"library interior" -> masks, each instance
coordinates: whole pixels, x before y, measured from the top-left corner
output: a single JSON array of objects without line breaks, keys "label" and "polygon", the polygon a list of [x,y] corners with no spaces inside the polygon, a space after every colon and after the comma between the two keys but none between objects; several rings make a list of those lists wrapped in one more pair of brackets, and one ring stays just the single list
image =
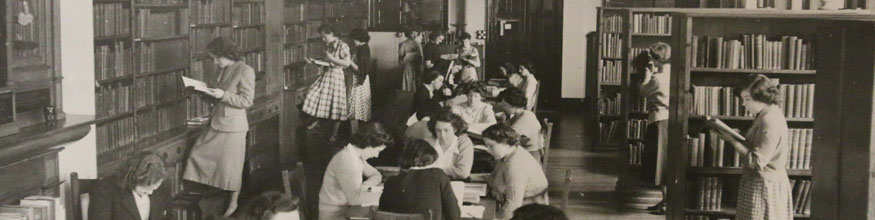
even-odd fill
[{"label": "library interior", "polygon": [[603,219],[740,220],[875,219],[875,37],[875,0],[62,0],[0,0],[0,37],[0,163],[0,220],[348,220],[414,220],[499,219],[532,220]]}]

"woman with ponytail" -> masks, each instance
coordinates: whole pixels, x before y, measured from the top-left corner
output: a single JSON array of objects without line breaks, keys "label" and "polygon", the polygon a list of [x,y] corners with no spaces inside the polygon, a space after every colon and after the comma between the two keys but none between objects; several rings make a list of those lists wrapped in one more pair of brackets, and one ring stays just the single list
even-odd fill
[{"label": "woman with ponytail", "polygon": [[751,127],[747,131],[744,141],[736,140],[732,135],[721,131],[721,138],[731,145],[742,157],[742,171],[737,202],[736,220],[748,220],[753,219],[762,220],[793,219],[793,209],[791,197],[792,188],[786,170],[787,163],[790,150],[788,146],[788,129],[786,119],[778,105],[782,99],[776,84],[762,74],[751,74],[744,78],[734,91],[742,98],[744,108],[755,117]]}]

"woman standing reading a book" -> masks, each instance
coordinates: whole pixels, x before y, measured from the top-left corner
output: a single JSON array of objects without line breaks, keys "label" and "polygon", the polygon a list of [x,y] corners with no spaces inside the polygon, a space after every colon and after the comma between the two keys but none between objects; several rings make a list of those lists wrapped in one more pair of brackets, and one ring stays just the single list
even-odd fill
[{"label": "woman standing reading a book", "polygon": [[[670,62],[671,48],[667,43],[658,42],[649,46],[649,50],[639,55],[632,61],[638,71],[644,71],[644,77],[639,91],[642,97],[646,97],[648,114],[648,122],[645,145],[645,166],[654,170],[646,173],[650,179],[649,174],[653,174],[653,179],[655,184],[660,186],[664,198],[666,193],[665,172],[667,169],[666,159],[668,136],[668,110],[669,98],[670,76],[671,69]],[[665,211],[665,203],[662,201],[656,205],[647,209],[657,214],[663,214]]]},{"label": "woman standing reading a book", "polygon": [[317,118],[326,119],[334,121],[332,135],[329,142],[335,142],[341,121],[347,120],[350,115],[348,107],[347,90],[343,69],[351,65],[352,63],[349,46],[337,37],[337,33],[333,27],[327,25],[323,25],[317,28],[325,45],[323,60],[306,59],[309,64],[315,64],[320,66],[321,75],[311,86],[306,96],[303,106],[303,112]]},{"label": "woman standing reading a book", "polygon": [[737,204],[736,220],[758,220],[793,219],[793,209],[791,197],[792,185],[791,187],[786,169],[790,150],[788,146],[788,129],[786,119],[778,105],[781,101],[781,97],[778,87],[763,75],[753,74],[745,77],[735,89],[741,98],[745,109],[752,114],[756,115],[751,127],[745,135],[745,141],[738,140],[731,133],[718,129],[714,129],[720,132],[721,138],[734,147],[735,151],[742,155],[742,169]]},{"label": "woman standing reading a book", "polygon": [[192,148],[186,167],[183,178],[190,181],[199,183],[231,193],[225,216],[232,214],[237,207],[237,199],[241,188],[245,153],[246,136],[249,126],[246,111],[252,104],[254,99],[255,75],[253,68],[243,62],[239,48],[229,39],[221,37],[213,40],[206,45],[209,55],[221,71],[217,80],[217,88],[211,88],[203,93],[216,99],[215,104],[212,111],[208,130],[199,137]]}]

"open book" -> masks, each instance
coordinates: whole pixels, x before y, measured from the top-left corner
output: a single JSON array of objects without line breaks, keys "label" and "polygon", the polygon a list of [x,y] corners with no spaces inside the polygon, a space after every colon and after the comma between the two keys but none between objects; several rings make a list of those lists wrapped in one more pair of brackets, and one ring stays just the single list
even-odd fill
[{"label": "open book", "polygon": [[720,120],[716,118],[713,118],[709,116],[705,116],[705,120],[707,124],[710,128],[714,129],[719,132],[722,132],[730,134],[736,139],[740,141],[744,141],[747,139],[746,138]]},{"label": "open book", "polygon": [[309,59],[313,64],[323,66],[330,66],[330,64],[328,62],[320,60],[310,58],[306,58]]},{"label": "open book", "polygon": [[182,76],[183,82],[186,88],[187,87],[192,87],[196,90],[198,91],[205,92],[209,90],[208,86],[205,82],[194,79],[188,77]]}]

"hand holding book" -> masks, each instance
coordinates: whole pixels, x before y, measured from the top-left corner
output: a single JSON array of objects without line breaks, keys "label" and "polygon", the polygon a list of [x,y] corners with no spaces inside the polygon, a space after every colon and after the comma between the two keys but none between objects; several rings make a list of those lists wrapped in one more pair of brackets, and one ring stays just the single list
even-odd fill
[{"label": "hand holding book", "polygon": [[747,140],[746,138],[731,128],[720,120],[709,116],[705,116],[705,119],[707,126],[721,134],[721,138],[727,141],[733,141],[738,142]]}]

